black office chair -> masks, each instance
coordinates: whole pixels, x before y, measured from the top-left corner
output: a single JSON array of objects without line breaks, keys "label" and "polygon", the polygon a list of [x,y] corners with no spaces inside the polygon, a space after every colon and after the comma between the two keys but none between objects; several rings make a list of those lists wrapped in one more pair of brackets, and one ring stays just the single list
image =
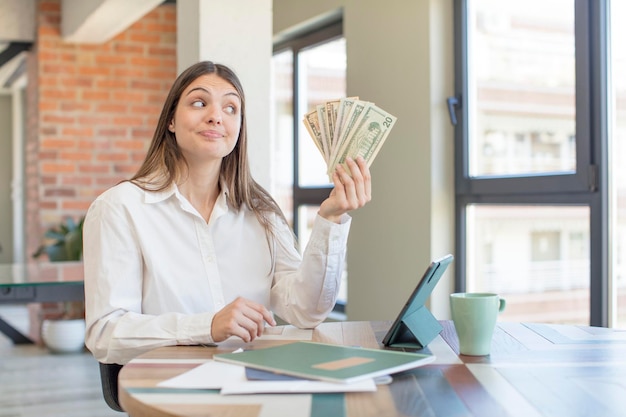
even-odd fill
[{"label": "black office chair", "polygon": [[111,364],[99,363],[102,389],[103,394],[106,404],[113,410],[122,412],[124,411],[119,404],[118,393],[118,375],[123,365],[115,364]]}]

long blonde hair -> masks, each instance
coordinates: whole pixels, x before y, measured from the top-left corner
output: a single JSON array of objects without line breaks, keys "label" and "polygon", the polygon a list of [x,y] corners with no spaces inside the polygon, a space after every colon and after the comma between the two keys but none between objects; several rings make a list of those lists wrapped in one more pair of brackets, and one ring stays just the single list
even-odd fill
[{"label": "long blonde hair", "polygon": [[193,65],[179,75],[172,86],[165,101],[150,147],[141,166],[135,175],[129,180],[146,191],[163,191],[183,175],[181,167],[187,163],[177,143],[175,134],[167,128],[174,118],[177,105],[184,90],[198,77],[209,74],[215,74],[231,84],[237,91],[241,99],[241,127],[237,142],[232,152],[223,158],[220,170],[220,179],[228,188],[228,205],[238,211],[245,205],[253,212],[266,231],[268,237],[274,235],[272,222],[269,215],[273,213],[280,219],[287,223],[284,215],[278,205],[268,192],[253,179],[250,170],[247,151],[247,134],[244,92],[240,81],[234,72],[225,65],[204,61]]}]

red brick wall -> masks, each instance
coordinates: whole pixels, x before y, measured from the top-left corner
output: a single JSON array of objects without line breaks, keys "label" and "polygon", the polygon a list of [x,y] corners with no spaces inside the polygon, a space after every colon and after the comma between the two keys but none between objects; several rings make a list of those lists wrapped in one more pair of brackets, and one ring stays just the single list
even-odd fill
[{"label": "red brick wall", "polygon": [[40,243],[43,231],[70,215],[76,219],[84,215],[90,204],[101,192],[134,173],[142,160],[149,144],[166,94],[176,75],[176,5],[167,4],[158,7],[109,42],[97,45],[72,44],[64,42],[60,35],[61,0],[39,0],[37,8],[37,40],[29,59],[27,102],[26,189],[27,249],[32,254]]}]

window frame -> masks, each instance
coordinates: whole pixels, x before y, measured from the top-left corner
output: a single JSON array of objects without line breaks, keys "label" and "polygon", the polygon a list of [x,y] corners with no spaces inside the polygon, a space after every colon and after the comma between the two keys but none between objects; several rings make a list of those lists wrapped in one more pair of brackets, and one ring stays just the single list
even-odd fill
[{"label": "window frame", "polygon": [[273,55],[290,49],[293,57],[293,76],[292,80],[293,102],[293,184],[292,188],[293,210],[292,215],[294,232],[297,237],[300,225],[299,212],[300,207],[310,205],[320,205],[328,196],[334,185],[316,186],[300,186],[299,181],[300,176],[299,157],[299,146],[301,127],[302,123],[298,116],[300,112],[299,75],[299,52],[339,38],[343,36],[343,25],[341,17],[304,32],[275,43],[273,49]]},{"label": "window frame", "polygon": [[455,270],[455,291],[466,291],[467,239],[466,207],[471,204],[524,205],[588,205],[590,212],[590,324],[594,326],[609,326],[609,283],[608,178],[607,55],[607,10],[607,0],[575,0],[576,142],[576,172],[572,174],[536,174],[520,176],[469,177],[469,110],[464,100],[468,96],[469,80],[468,55],[468,22],[467,5],[470,0],[454,0],[455,84],[455,97],[457,105],[451,109],[451,116],[456,116],[454,161],[455,165],[455,248],[457,263]]}]

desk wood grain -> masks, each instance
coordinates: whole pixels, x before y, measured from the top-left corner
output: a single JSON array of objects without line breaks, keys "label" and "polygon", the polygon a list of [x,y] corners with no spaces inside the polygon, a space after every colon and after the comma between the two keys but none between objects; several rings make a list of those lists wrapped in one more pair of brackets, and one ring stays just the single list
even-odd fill
[{"label": "desk wood grain", "polygon": [[[491,355],[482,357],[459,355],[457,337],[451,322],[444,320],[442,334],[420,352],[432,353],[438,358],[434,363],[394,375],[392,384],[379,386],[375,393],[255,395],[222,396],[215,390],[181,390],[159,387],[158,383],[187,371],[209,359],[216,353],[231,351],[238,347],[255,349],[286,342],[273,340],[257,341],[245,345],[241,342],[229,342],[217,348],[182,346],[156,349],[128,363],[120,374],[120,402],[131,417],[227,416],[248,417],[301,417],[474,416],[486,417],[519,416],[626,416],[626,332],[594,327],[516,323],[499,323],[494,336]],[[336,322],[321,324],[313,333],[312,341],[378,348],[391,322]]]}]

